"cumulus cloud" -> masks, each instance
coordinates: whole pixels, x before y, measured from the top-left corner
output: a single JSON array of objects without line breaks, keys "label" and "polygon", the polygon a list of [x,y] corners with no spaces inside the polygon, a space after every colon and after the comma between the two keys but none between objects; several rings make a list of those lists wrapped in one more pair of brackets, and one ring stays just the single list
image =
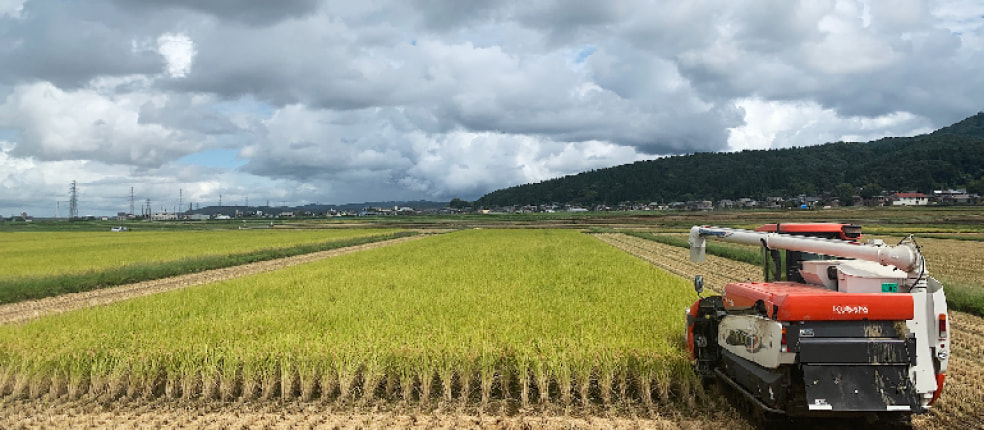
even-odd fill
[{"label": "cumulus cloud", "polygon": [[[0,195],[13,196],[16,178],[60,168],[115,202],[135,182],[153,201],[170,202],[181,188],[194,201],[217,203],[219,193],[236,201],[343,202],[391,199],[472,199],[497,188],[666,155],[694,152],[795,146],[923,133],[979,112],[984,94],[984,8],[976,1],[876,0],[776,1],[756,7],[720,0],[683,2],[520,0],[482,2],[429,0],[361,2],[327,0],[172,2],[98,0],[82,3],[0,0],[0,136],[3,166],[18,173],[0,183]],[[63,194],[68,178],[61,174],[54,183],[36,186]],[[30,200],[7,200],[0,209],[32,206]]]},{"label": "cumulus cloud", "polygon": [[576,142],[560,142],[527,135],[457,130],[432,135],[415,129],[398,109],[349,111],[311,110],[293,104],[278,111],[265,124],[266,138],[243,149],[240,155],[250,161],[243,169],[255,175],[322,184],[349,184],[358,188],[360,183],[375,182],[398,191],[388,198],[396,198],[400,191],[422,198],[443,199],[461,195],[473,197],[493,189],[521,182],[534,182],[585,170],[636,161],[645,157],[631,148],[600,141]]},{"label": "cumulus cloud", "polygon": [[138,111],[144,103],[161,103],[166,96],[138,93],[107,94],[103,85],[113,89],[125,81],[112,83],[96,82],[88,88],[72,91],[64,91],[47,82],[17,86],[0,107],[0,123],[4,128],[17,131],[20,139],[10,154],[33,157],[42,160],[94,160],[128,165],[147,166],[158,166],[164,162],[198,150],[201,143],[184,141],[180,131],[171,130],[156,124],[140,124]]},{"label": "cumulus cloud", "polygon": [[194,43],[188,36],[181,34],[166,33],[157,38],[157,51],[166,60],[165,70],[168,75],[173,78],[182,78],[188,75],[191,71],[192,62],[196,53]]},{"label": "cumulus cloud", "polygon": [[731,129],[728,140],[731,150],[776,148],[810,146],[820,142],[864,142],[891,136],[924,134],[933,131],[928,120],[905,112],[894,113],[877,117],[842,116],[832,109],[826,109],[814,102],[788,102],[768,101],[760,99],[741,99],[736,102],[738,108],[744,112],[745,124]]}]

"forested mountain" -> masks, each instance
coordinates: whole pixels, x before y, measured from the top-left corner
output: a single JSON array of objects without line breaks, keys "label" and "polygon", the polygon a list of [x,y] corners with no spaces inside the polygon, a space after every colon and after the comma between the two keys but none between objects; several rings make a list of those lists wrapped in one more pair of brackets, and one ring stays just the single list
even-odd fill
[{"label": "forested mountain", "polygon": [[967,186],[984,175],[984,111],[955,124],[926,135],[904,138],[887,138],[865,143],[840,142],[799,148],[742,151],[733,153],[699,153],[638,162],[494,191],[480,198],[475,204],[488,207],[547,203],[612,204],[625,201],[646,202],[734,199],[745,197],[761,199],[770,196],[817,195],[846,185],[889,190],[930,192],[935,189]]}]

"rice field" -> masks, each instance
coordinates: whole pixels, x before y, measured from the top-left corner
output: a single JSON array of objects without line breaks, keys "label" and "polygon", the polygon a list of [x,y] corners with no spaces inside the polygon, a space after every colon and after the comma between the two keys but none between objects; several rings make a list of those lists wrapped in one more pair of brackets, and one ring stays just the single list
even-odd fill
[{"label": "rice field", "polygon": [[13,232],[0,234],[0,261],[4,262],[0,278],[36,277],[58,275],[120,267],[132,264],[174,261],[186,258],[248,252],[262,249],[281,248],[299,245],[395,233],[397,229],[282,230],[278,229],[249,229],[245,230],[162,231],[114,233],[110,232]]},{"label": "rice field", "polygon": [[933,276],[974,284],[984,288],[984,251],[984,242],[943,239],[919,238],[917,235],[917,241],[926,257],[928,269]]},{"label": "rice field", "polygon": [[0,389],[3,395],[32,398],[176,398],[201,400],[264,399],[316,399],[344,403],[379,400],[408,402],[455,401],[485,404],[496,399],[519,405],[541,404],[640,403],[649,405],[676,399],[693,402],[696,383],[683,349],[683,311],[695,298],[689,283],[584,234],[567,230],[472,230],[451,233],[320,261],[265,274],[171,292],[44,318],[27,324],[0,327]]}]

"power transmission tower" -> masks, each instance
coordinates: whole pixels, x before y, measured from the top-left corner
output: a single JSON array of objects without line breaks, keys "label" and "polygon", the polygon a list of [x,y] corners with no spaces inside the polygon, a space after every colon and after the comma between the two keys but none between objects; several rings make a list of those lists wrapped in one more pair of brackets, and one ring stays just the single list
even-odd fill
[{"label": "power transmission tower", "polygon": [[135,216],[135,208],[134,193],[134,189],[135,188],[131,187],[130,194],[130,200],[129,198],[130,208],[129,215],[134,216]]},{"label": "power transmission tower", "polygon": [[183,205],[183,189],[179,189],[179,201],[177,207],[175,211],[176,213]]},{"label": "power transmission tower", "polygon": [[77,181],[73,180],[70,186],[70,211],[69,218],[74,219],[78,218],[78,204],[77,195],[78,191],[77,186]]}]

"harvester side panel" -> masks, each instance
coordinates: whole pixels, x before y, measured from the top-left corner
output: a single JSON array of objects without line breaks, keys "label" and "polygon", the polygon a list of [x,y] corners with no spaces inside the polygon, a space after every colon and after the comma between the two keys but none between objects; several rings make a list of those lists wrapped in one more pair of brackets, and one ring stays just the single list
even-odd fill
[{"label": "harvester side panel", "polygon": [[821,320],[825,321],[848,320],[882,320],[887,321],[908,320],[913,318],[913,296],[908,294],[843,293],[816,286],[785,282],[764,283],[741,282],[728,284],[725,288],[724,301],[725,307],[729,310],[755,307],[757,303],[762,302],[767,317],[781,321],[802,321]]}]

